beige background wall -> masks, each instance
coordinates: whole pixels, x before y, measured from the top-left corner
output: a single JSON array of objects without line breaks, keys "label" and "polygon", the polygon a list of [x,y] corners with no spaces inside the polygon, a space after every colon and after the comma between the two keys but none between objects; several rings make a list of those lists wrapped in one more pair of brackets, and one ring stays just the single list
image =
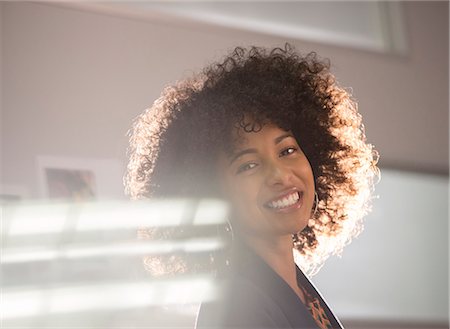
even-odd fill
[{"label": "beige background wall", "polygon": [[[37,196],[36,156],[43,155],[79,157],[112,158],[124,163],[125,135],[132,119],[153,102],[164,86],[217,58],[236,45],[281,45],[287,40],[253,33],[210,27],[142,21],[85,12],[48,4],[16,3],[2,3],[3,78],[2,183],[22,186],[28,189],[30,196]],[[448,12],[446,3],[405,2],[403,6],[411,51],[407,56],[390,55],[288,39],[302,52],[317,51],[321,56],[332,58],[333,69],[343,86],[352,87],[365,121],[368,138],[382,154],[381,164],[387,167],[442,173],[448,172]]]}]

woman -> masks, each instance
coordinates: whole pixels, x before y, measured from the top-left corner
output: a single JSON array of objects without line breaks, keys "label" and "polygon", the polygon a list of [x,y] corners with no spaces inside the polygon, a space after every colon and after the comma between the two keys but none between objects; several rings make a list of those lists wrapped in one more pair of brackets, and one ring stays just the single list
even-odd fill
[{"label": "woman", "polygon": [[[202,304],[198,315],[197,327],[270,328],[341,328],[340,324],[317,291],[303,273],[315,274],[330,254],[339,253],[361,229],[363,216],[368,212],[374,179],[378,175],[376,151],[366,141],[361,118],[349,93],[338,86],[333,75],[329,71],[329,64],[318,59],[314,52],[303,57],[287,44],[283,49],[237,48],[222,62],[207,67],[202,73],[165,90],[159,99],[137,119],[131,132],[130,157],[126,182],[128,193],[135,199],[150,197],[216,197],[224,199],[231,205],[230,223],[233,228],[233,247],[229,269],[224,275],[226,284],[223,296],[217,301]],[[179,259],[172,259],[164,269],[183,270]],[[147,230],[148,237],[157,236],[156,230]]]}]

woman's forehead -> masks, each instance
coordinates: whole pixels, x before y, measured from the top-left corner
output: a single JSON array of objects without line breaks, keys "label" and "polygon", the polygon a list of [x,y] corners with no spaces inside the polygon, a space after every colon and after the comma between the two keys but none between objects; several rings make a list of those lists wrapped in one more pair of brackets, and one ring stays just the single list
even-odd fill
[{"label": "woman's forehead", "polygon": [[[275,136],[285,133],[291,133],[291,130],[286,130],[271,122],[268,122],[263,124],[256,124],[252,126],[248,125],[241,127],[234,127],[231,132],[231,149],[233,150],[242,148],[256,138],[262,138],[268,134]],[[254,129],[249,129],[250,126]]]}]

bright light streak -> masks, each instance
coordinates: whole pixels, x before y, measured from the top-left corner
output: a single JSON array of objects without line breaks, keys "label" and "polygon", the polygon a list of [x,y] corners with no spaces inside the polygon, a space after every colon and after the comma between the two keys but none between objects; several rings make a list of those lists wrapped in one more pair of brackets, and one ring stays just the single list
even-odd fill
[{"label": "bright light streak", "polygon": [[11,289],[3,289],[3,302],[2,307],[3,319],[15,318],[85,311],[110,310],[126,309],[153,305],[158,306],[198,303],[202,301],[214,299],[218,292],[218,288],[210,277],[202,277],[196,276],[185,279],[167,280],[160,280],[151,282],[145,281],[133,283],[118,283],[96,284],[67,287],[56,287],[44,289],[25,290],[15,291]]},{"label": "bright light streak", "polygon": [[33,315],[42,314],[45,306],[46,305],[42,302],[45,297],[42,291],[37,290],[24,292],[10,293],[5,292],[6,289],[2,289],[2,319],[14,318]]},{"label": "bright light streak", "polygon": [[212,199],[204,199],[199,201],[191,199],[166,199],[162,200],[153,200],[134,202],[115,201],[90,203],[64,203],[16,205],[8,205],[5,212],[5,227],[10,227],[6,233],[8,236],[62,233],[66,227],[75,232],[81,232],[98,230],[105,231],[123,229],[136,229],[140,227],[174,227],[185,224],[204,225],[225,223],[228,207],[224,202]]},{"label": "bright light streak", "polygon": [[208,199],[206,200],[204,199],[199,202],[199,204],[193,223],[195,225],[202,225],[221,224],[225,223],[228,213],[229,209],[227,204],[220,200]]},{"label": "bright light streak", "polygon": [[57,259],[60,253],[60,251],[54,249],[52,250],[37,250],[35,249],[31,251],[27,250],[26,251],[22,250],[12,250],[8,249],[2,252],[2,264],[17,263],[24,263],[34,261],[49,261]]},{"label": "bright light streak", "polygon": [[[212,283],[211,278],[196,274],[195,278],[183,276],[183,280],[158,280],[138,282],[116,281],[104,281],[96,284],[80,282],[70,283],[54,281],[53,276],[59,280],[64,278],[70,272],[69,279],[75,279],[71,270],[83,265],[83,260],[97,258],[103,261],[98,267],[95,259],[92,263],[86,262],[86,271],[94,268],[97,272],[104,267],[106,280],[111,269],[109,259],[116,267],[115,256],[135,259],[131,256],[170,255],[182,254],[189,258],[191,253],[206,253],[223,249],[227,241],[215,234],[215,227],[208,227],[203,230],[201,236],[191,237],[197,226],[217,224],[223,224],[226,219],[227,207],[224,203],[214,200],[200,200],[180,199],[178,200],[157,200],[142,202],[125,202],[121,201],[92,203],[59,203],[9,204],[5,206],[2,227],[3,248],[2,253],[2,276],[9,275],[4,282],[15,282],[14,287],[4,286],[2,290],[2,319],[16,321],[13,319],[64,313],[103,310],[128,309],[149,306],[174,305],[196,303],[214,298],[216,286]],[[180,234],[178,239],[138,240],[137,230],[142,227],[179,229],[179,225],[186,225],[186,235]],[[15,264],[25,264],[37,261],[49,262],[31,267],[38,272],[23,273],[17,278],[13,277],[16,272]],[[29,286],[30,282],[49,279],[45,286]],[[128,273],[127,260],[123,270]],[[25,286],[17,288],[18,281]],[[121,263],[125,259],[118,259]]]},{"label": "bright light streak", "polygon": [[70,204],[49,204],[5,206],[4,218],[5,222],[4,223],[5,227],[9,227],[8,235],[23,235],[34,234],[57,233],[62,232],[69,212]]},{"label": "bright light streak", "polygon": [[187,209],[190,205],[188,201],[184,200],[171,200],[171,202],[156,200],[143,203],[131,203],[125,204],[121,203],[119,207],[113,204],[109,205],[86,205],[80,215],[77,224],[76,230],[80,231],[103,230],[109,230],[127,228],[136,228],[142,226],[158,227],[165,226],[179,226],[184,218]]},{"label": "bright light streak", "polygon": [[179,241],[168,240],[164,241],[156,241],[117,243],[107,245],[87,246],[74,246],[66,245],[64,249],[58,249],[40,250],[33,246],[33,249],[25,248],[8,248],[3,251],[2,256],[2,264],[38,261],[44,261],[60,259],[73,259],[106,256],[143,255],[158,254],[158,255],[170,253],[183,252],[202,252],[222,249],[225,245],[223,241],[216,237],[210,238],[202,238]]}]

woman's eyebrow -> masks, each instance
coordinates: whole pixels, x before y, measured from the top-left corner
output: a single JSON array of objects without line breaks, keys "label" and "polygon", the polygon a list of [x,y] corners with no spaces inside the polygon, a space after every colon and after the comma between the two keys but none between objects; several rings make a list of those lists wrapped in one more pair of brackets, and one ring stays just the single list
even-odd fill
[{"label": "woman's eyebrow", "polygon": [[236,160],[240,157],[246,154],[253,153],[257,153],[257,150],[253,148],[248,148],[250,149],[245,149],[231,155],[230,157],[230,161],[229,163],[230,165]]},{"label": "woman's eyebrow", "polygon": [[280,143],[280,142],[286,138],[290,137],[294,138],[293,134],[291,133],[287,133],[285,134],[284,134],[274,139],[275,145]]}]

